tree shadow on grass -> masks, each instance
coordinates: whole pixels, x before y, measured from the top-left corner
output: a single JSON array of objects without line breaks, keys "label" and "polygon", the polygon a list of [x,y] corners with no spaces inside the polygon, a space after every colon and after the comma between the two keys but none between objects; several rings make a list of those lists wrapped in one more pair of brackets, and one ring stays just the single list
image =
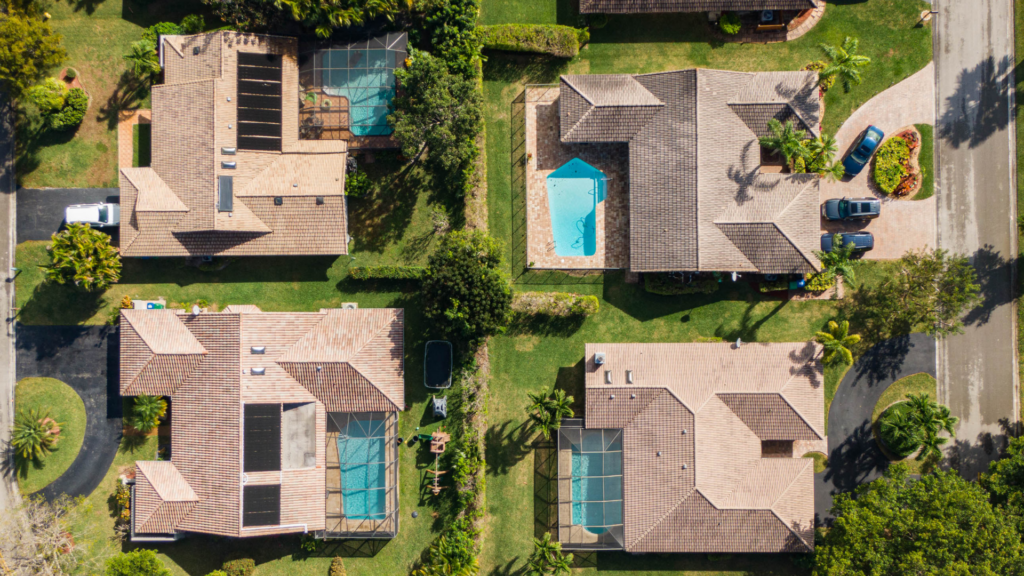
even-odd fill
[{"label": "tree shadow on grass", "polygon": [[22,106],[18,106],[16,111],[15,150],[15,174],[30,174],[39,168],[43,164],[39,153],[47,148],[66,144],[74,139],[77,130],[53,130],[48,128],[40,116],[31,114]]},{"label": "tree shadow on grass", "polygon": [[509,420],[502,423],[489,426],[484,436],[485,448],[485,458],[487,465],[487,474],[504,475],[528,456],[532,452],[531,443],[539,434],[528,420],[513,427],[513,421]]},{"label": "tree shadow on grass", "polygon": [[100,107],[97,115],[98,119],[105,122],[108,129],[112,130],[116,129],[122,112],[129,112],[141,108],[141,104],[150,93],[150,88],[147,82],[141,81],[126,70],[121,73],[114,90],[107,100]]},{"label": "tree shadow on grass", "polygon": [[505,334],[512,336],[532,335],[543,336],[567,337],[577,332],[582,326],[586,319],[583,315],[563,316],[551,316],[544,314],[517,314],[513,316]]},{"label": "tree shadow on grass", "polygon": [[44,282],[35,287],[30,298],[18,312],[17,319],[20,323],[42,325],[68,325],[81,324],[96,314],[103,306],[102,292],[89,292],[70,286]]},{"label": "tree shadow on grass", "polygon": [[757,342],[757,335],[760,328],[769,320],[784,309],[789,302],[787,298],[780,302],[767,314],[755,319],[753,312],[755,307],[762,302],[755,300],[751,302],[744,311],[740,319],[740,323],[739,327],[731,329],[726,329],[720,325],[715,331],[715,336],[720,337],[726,341],[734,341],[738,339],[750,342]]},{"label": "tree shadow on grass", "polygon": [[487,51],[488,58],[483,68],[483,76],[485,81],[509,82],[509,83],[522,82],[526,84],[544,84],[557,82],[559,75],[568,71],[568,60],[554,57],[511,52],[495,51]]},{"label": "tree shadow on grass", "polygon": [[353,238],[352,252],[383,252],[386,247],[401,240],[411,223],[419,195],[423,193],[429,193],[431,179],[422,166],[414,166],[404,170],[396,155],[380,153],[373,164],[364,164],[363,169],[373,183],[370,190],[364,197],[348,199],[350,233]]}]

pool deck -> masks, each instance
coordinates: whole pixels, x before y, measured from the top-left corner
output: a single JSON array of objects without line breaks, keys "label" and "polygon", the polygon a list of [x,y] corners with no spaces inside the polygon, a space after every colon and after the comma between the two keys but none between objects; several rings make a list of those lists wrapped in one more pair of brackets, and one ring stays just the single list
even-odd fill
[{"label": "pool deck", "polygon": [[[355,532],[359,533],[376,532],[397,532],[397,523],[393,515],[388,515],[384,520],[359,520],[344,518],[343,513],[343,500],[341,492],[340,459],[338,449],[338,430],[328,418],[326,469],[325,487],[327,496],[325,513],[326,523],[326,532],[335,534]],[[385,447],[385,457],[390,461],[394,459],[397,448],[390,442],[386,442]],[[388,493],[389,509],[397,509],[397,501],[391,501],[397,498],[397,489]]]},{"label": "pool deck", "polygon": [[[537,87],[526,89],[526,142],[527,162],[526,173],[527,191],[527,259],[531,269],[577,269],[584,270],[629,268],[628,144],[564,144],[559,140],[558,88]],[[603,172],[608,177],[605,200],[597,205],[596,212],[597,241],[595,254],[588,256],[560,256],[555,253],[546,183],[546,177],[573,158],[578,158]]]}]

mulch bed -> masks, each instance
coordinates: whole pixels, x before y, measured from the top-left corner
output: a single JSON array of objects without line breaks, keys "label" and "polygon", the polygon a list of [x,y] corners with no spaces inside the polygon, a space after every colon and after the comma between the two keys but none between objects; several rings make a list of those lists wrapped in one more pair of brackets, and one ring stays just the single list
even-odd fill
[{"label": "mulch bed", "polygon": [[894,137],[903,139],[910,146],[910,156],[904,165],[907,173],[891,194],[892,198],[903,199],[910,199],[920,190],[923,183],[923,177],[918,160],[921,149],[921,136],[915,127],[911,126],[899,131]]}]

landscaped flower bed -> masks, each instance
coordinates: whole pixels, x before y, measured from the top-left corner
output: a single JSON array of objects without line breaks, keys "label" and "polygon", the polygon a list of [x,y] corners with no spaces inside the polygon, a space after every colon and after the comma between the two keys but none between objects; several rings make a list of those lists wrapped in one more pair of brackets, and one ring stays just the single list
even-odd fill
[{"label": "landscaped flower bed", "polygon": [[920,134],[912,128],[898,133],[880,146],[874,160],[873,175],[874,181],[881,191],[892,196],[901,198],[906,197],[920,188],[922,176],[917,160],[921,146]]}]

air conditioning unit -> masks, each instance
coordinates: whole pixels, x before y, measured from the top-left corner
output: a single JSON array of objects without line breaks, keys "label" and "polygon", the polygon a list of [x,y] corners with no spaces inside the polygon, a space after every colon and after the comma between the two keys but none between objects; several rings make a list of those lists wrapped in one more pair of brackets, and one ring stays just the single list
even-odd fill
[{"label": "air conditioning unit", "polygon": [[602,352],[597,352],[594,357],[594,361],[595,365],[604,365],[606,360],[606,355]]}]

